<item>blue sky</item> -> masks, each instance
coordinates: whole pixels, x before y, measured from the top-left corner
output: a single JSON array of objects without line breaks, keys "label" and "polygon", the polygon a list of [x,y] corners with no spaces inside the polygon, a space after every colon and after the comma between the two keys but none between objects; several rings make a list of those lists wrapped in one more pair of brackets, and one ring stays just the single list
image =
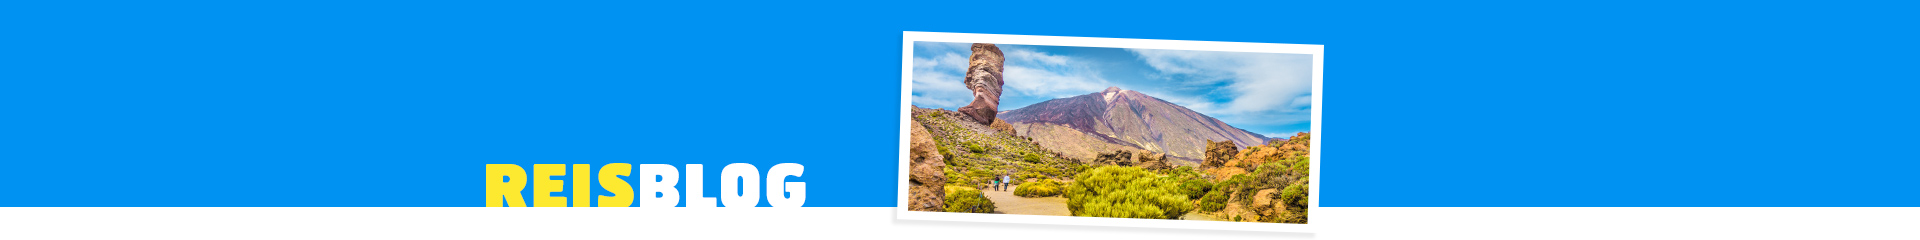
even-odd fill
[{"label": "blue sky", "polygon": [[[1016,109],[1047,100],[1098,92],[1110,86],[1137,91],[1178,104],[1244,129],[1270,137],[1285,137],[1308,131],[1311,102],[1311,55],[1292,54],[1075,47],[999,44],[1006,57],[1001,110]],[[912,104],[922,107],[953,109],[971,102],[971,93],[962,82],[972,43],[914,42]]]}]

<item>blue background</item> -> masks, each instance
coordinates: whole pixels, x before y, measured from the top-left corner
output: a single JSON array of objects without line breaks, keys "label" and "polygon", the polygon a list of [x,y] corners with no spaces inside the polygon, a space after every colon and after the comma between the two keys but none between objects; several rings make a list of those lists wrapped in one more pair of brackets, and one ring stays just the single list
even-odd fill
[{"label": "blue background", "polygon": [[0,2],[0,180],[0,206],[481,206],[483,163],[610,163],[706,164],[710,179],[727,163],[753,163],[764,171],[779,162],[805,163],[810,207],[885,207],[895,205],[901,31],[923,31],[1310,44],[1326,44],[1322,207],[1615,206],[1920,206],[1920,194],[1914,194],[1917,81],[1912,6],[1871,3],[1671,2],[1546,3],[1533,1],[1457,3],[1370,3],[1284,2],[1174,5],[1103,2],[1033,4],[1005,2],[733,3],[722,4],[581,2],[533,4],[489,1],[399,2],[280,1],[174,2]]}]

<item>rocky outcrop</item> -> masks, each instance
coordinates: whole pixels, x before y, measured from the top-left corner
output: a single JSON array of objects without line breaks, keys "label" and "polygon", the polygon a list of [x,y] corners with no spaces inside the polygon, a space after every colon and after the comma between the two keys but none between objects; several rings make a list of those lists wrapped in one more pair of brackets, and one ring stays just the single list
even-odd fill
[{"label": "rocky outcrop", "polygon": [[1274,207],[1279,206],[1284,208],[1285,205],[1275,204],[1279,191],[1278,189],[1260,189],[1252,197],[1252,203],[1250,206],[1251,210],[1262,215],[1271,216]]},{"label": "rocky outcrop", "polygon": [[974,100],[969,104],[958,109],[957,111],[970,117],[975,121],[981,124],[991,124],[996,118],[998,111],[997,107],[1004,83],[1002,72],[1005,57],[996,45],[984,43],[974,43],[971,48],[972,52],[969,61],[969,67],[965,76],[964,83],[973,92]]},{"label": "rocky outcrop", "polygon": [[1213,181],[1224,181],[1232,178],[1231,176],[1250,173],[1247,169],[1236,167],[1232,167],[1217,167],[1204,170],[1206,174],[1214,177]]},{"label": "rocky outcrop", "polygon": [[1134,162],[1132,158],[1133,154],[1131,151],[1121,150],[1111,152],[1101,153],[1096,156],[1094,161],[1098,164],[1120,166],[1133,166]]},{"label": "rocky outcrop", "polygon": [[1168,159],[1168,154],[1145,151],[1115,150],[1116,151],[1098,153],[1092,163],[1102,165],[1127,166],[1137,166],[1145,169],[1154,170],[1160,170],[1173,168],[1174,166]]},{"label": "rocky outcrop", "polygon": [[1205,158],[1203,159],[1202,166],[1207,167],[1219,167],[1224,165],[1231,159],[1239,154],[1239,147],[1231,140],[1216,142],[1210,140],[1206,141],[1205,154]]},{"label": "rocky outcrop", "polygon": [[910,200],[908,208],[913,211],[945,211],[945,193],[946,177],[944,176],[945,160],[939,152],[930,132],[918,122],[911,124],[909,153],[910,153],[910,184],[909,188]]},{"label": "rocky outcrop", "polygon": [[1280,141],[1276,140],[1269,143],[1268,145],[1291,151],[1300,151],[1302,152],[1310,150],[1311,136],[1308,132],[1298,132],[1295,136],[1285,140],[1286,141]]},{"label": "rocky outcrop", "polygon": [[[1262,145],[1252,146],[1234,151],[1230,148],[1216,145],[1229,145],[1233,143],[1220,142],[1210,143],[1208,148],[1209,158],[1205,160],[1210,164],[1219,163],[1203,171],[1222,184],[1215,189],[1225,189],[1231,203],[1216,213],[1234,221],[1296,223],[1306,223],[1308,216],[1311,168],[1312,164],[1310,144],[1311,135],[1307,133],[1299,133],[1290,138],[1271,140]],[[1221,161],[1211,154],[1234,154]],[[1247,179],[1227,183],[1231,179]]]},{"label": "rocky outcrop", "polygon": [[993,129],[1002,133],[1010,135],[1018,135],[1017,131],[1015,130],[1014,126],[1002,119],[995,118],[990,125],[989,123],[989,128]]},{"label": "rocky outcrop", "polygon": [[1290,159],[1292,154],[1304,154],[1304,152],[1297,152],[1289,151],[1267,145],[1248,148],[1239,152],[1232,160],[1226,162],[1225,165],[1230,167],[1251,168],[1264,164]]},{"label": "rocky outcrop", "polygon": [[1145,152],[1135,154],[1136,158],[1136,164],[1143,168],[1151,170],[1160,170],[1169,169],[1173,167],[1171,163],[1167,161],[1167,155],[1163,153]]}]

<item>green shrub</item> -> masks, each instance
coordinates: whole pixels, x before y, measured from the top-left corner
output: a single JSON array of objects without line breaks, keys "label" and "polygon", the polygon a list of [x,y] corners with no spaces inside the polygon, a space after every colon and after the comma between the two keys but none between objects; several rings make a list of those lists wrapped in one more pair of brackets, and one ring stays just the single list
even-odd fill
[{"label": "green shrub", "polygon": [[969,142],[965,144],[965,146],[970,151],[974,153],[984,153],[986,152],[986,148],[976,143]]},{"label": "green shrub", "polygon": [[1311,161],[1310,161],[1308,156],[1299,156],[1294,163],[1292,163],[1291,169],[1295,172],[1302,175],[1306,175],[1310,174]]},{"label": "green shrub", "polygon": [[1287,223],[1293,223],[1304,224],[1308,223],[1308,213],[1306,208],[1297,208],[1297,211],[1295,210],[1284,211],[1279,213],[1274,222]]},{"label": "green shrub", "polygon": [[[1309,191],[1305,180],[1301,180],[1281,190],[1277,197],[1276,205],[1284,205],[1284,211],[1278,211],[1264,220],[1269,222],[1290,223],[1307,223],[1308,216],[1307,211]],[[1282,206],[1274,206],[1278,208]]]},{"label": "green shrub", "polygon": [[1246,174],[1233,175],[1228,179],[1217,184],[1215,189],[1223,191],[1230,195],[1226,196],[1230,199],[1237,197],[1242,200],[1242,204],[1251,204],[1251,198],[1246,196],[1253,194],[1257,188],[1256,179]]},{"label": "green shrub", "polygon": [[1022,184],[1026,183],[1024,179],[1048,179],[1048,177],[1039,173],[1031,172],[1022,172],[1014,177],[1014,179],[1012,179],[1012,183],[1017,184]]},{"label": "green shrub", "polygon": [[1209,191],[1205,196],[1200,198],[1198,205],[1199,211],[1208,212],[1216,212],[1224,209],[1228,200],[1227,194],[1219,190],[1212,191]]},{"label": "green shrub", "polygon": [[985,186],[993,175],[988,171],[980,169],[973,169],[955,168],[950,166],[942,171],[947,178],[946,184],[950,186],[957,186],[974,187]]},{"label": "green shrub", "polygon": [[1027,153],[1023,158],[1023,160],[1029,163],[1040,163],[1042,162],[1042,158],[1040,155],[1032,153]]},{"label": "green shrub", "polygon": [[955,171],[952,167],[942,169],[943,172],[943,176],[947,177],[947,185],[964,185],[963,183],[968,182],[964,175],[961,175]]},{"label": "green shrub", "polygon": [[945,194],[946,212],[985,213],[990,213],[994,211],[995,207],[993,202],[985,197],[982,192],[972,187],[952,186],[944,186]]},{"label": "green shrub", "polygon": [[1057,176],[1061,176],[1061,172],[1058,168],[1050,167],[1044,167],[1040,168],[1032,169],[1040,174],[1051,177]]},{"label": "green shrub", "polygon": [[1265,164],[1260,166],[1254,177],[1261,180],[1261,184],[1265,187],[1277,188],[1283,186],[1287,183],[1301,176],[1290,166],[1293,162],[1275,162]]},{"label": "green shrub", "polygon": [[1016,186],[1014,195],[1024,197],[1048,197],[1057,196],[1062,193],[1063,187],[1061,183],[1055,180],[1044,178],[1038,181],[1023,183]]},{"label": "green shrub", "polygon": [[1137,167],[1103,166],[1083,172],[1075,176],[1075,181],[1067,187],[1068,206],[1071,213],[1076,216],[1159,219],[1176,219],[1192,209],[1187,196],[1181,193],[1179,186],[1181,182],[1177,179],[1161,177],[1147,170]]},{"label": "green shrub", "polygon": [[997,179],[997,176],[991,172],[987,170],[975,168],[976,169],[971,169],[966,173],[968,182],[968,185],[962,185],[971,187],[978,186],[984,186],[990,183],[992,180]]},{"label": "green shrub", "polygon": [[[951,160],[954,156],[950,147],[942,145],[936,148],[938,152],[943,158]],[[948,164],[951,165],[951,163]]]},{"label": "green shrub", "polygon": [[1199,198],[1212,190],[1213,184],[1207,181],[1199,179],[1190,179],[1181,184],[1180,187],[1181,193],[1191,198]]},{"label": "green shrub", "polygon": [[1299,207],[1300,206],[1306,206],[1307,201],[1307,186],[1304,184],[1300,184],[1296,185],[1291,185],[1283,189],[1279,195],[1281,202],[1291,206]]},{"label": "green shrub", "polygon": [[1201,177],[1201,173],[1197,170],[1192,167],[1186,166],[1181,166],[1166,170],[1165,172],[1168,177],[1172,177],[1180,179],[1197,179]]}]

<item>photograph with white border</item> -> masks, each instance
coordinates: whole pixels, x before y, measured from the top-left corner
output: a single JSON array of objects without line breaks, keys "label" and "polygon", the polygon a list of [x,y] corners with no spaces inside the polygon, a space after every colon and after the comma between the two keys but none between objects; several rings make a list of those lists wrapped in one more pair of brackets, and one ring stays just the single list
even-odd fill
[{"label": "photograph with white border", "polygon": [[917,32],[903,32],[898,219],[1295,232],[1311,232],[1309,212],[1317,207],[1323,46],[1315,45]]}]

